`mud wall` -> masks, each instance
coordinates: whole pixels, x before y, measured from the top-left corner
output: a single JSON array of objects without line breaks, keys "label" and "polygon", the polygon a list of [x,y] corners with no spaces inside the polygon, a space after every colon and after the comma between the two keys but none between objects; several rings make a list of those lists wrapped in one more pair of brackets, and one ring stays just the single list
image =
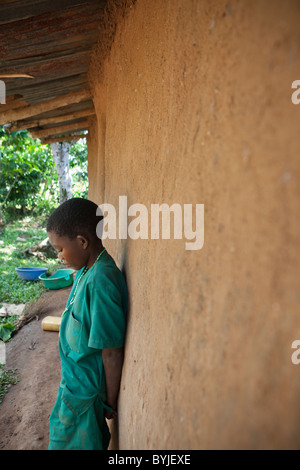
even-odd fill
[{"label": "mud wall", "polygon": [[185,239],[128,239],[107,240],[103,242],[126,275],[130,296],[130,309],[126,342],[126,354],[120,393],[118,432],[120,449],[224,449],[300,448],[300,367],[291,362],[291,343],[300,337],[299,307],[300,303],[299,274],[299,163],[300,147],[299,130],[300,108],[291,102],[291,83],[299,77],[300,43],[300,7],[297,1],[254,1],[138,0],[134,3],[118,2],[106,12],[101,31],[101,40],[95,50],[90,70],[90,80],[97,116],[89,144],[90,198],[97,203],[112,203],[118,211],[120,194],[127,196],[128,207],[136,202],[149,208],[154,203],[205,205],[204,244],[202,250],[186,250]]}]

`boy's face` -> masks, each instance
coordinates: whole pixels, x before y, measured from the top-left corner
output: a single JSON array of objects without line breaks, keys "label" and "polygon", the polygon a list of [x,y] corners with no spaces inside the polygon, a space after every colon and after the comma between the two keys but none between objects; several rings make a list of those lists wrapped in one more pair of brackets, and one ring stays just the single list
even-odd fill
[{"label": "boy's face", "polygon": [[50,242],[55,249],[58,250],[58,258],[62,260],[66,266],[72,268],[76,270],[80,269],[86,265],[88,261],[88,249],[87,251],[88,244],[87,240],[83,237],[79,236],[71,240],[68,236],[60,236],[53,232],[48,232],[48,235]]}]

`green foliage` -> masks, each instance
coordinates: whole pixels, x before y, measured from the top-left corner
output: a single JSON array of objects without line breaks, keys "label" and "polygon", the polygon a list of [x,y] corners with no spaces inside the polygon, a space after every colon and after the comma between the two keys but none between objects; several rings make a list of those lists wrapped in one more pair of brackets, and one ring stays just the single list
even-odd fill
[{"label": "green foliage", "polygon": [[[48,214],[59,204],[59,190],[57,173],[50,146],[41,144],[38,139],[34,140],[29,136],[28,131],[18,131],[7,134],[0,125],[0,210],[9,218],[19,213]],[[71,146],[70,157],[70,165],[73,182],[73,197],[87,197],[88,178],[87,173],[87,149],[85,139],[81,139]]]},{"label": "green foliage", "polygon": [[88,182],[87,159],[87,148],[85,139],[81,139],[71,146],[70,153],[70,169],[73,181],[73,186],[72,190],[73,192],[73,197],[80,197],[87,198],[88,192]]},{"label": "green foliage", "polygon": [[12,333],[15,329],[16,325],[16,323],[19,317],[15,315],[12,316],[0,317],[0,339],[4,342],[8,341],[10,338]]},{"label": "green foliage", "polygon": [[4,365],[0,362],[0,403],[1,403],[8,390],[9,386],[12,385],[16,384],[20,380],[19,378],[15,376],[16,370],[17,369],[5,369]]},{"label": "green foliage", "polygon": [[[7,210],[20,209],[24,214],[26,210],[31,210],[39,208],[41,212],[49,208],[49,202],[51,200],[53,206],[57,205],[57,177],[53,160],[49,147],[41,144],[37,141],[30,138],[27,131],[17,131],[7,135],[1,128],[0,133],[0,204],[5,206]],[[45,198],[48,202],[47,204],[42,203]]]}]

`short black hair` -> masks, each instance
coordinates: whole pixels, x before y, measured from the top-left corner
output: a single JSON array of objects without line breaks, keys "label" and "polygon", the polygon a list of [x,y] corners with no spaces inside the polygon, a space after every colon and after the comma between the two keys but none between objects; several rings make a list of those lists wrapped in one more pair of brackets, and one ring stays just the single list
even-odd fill
[{"label": "short black hair", "polygon": [[98,207],[95,203],[87,199],[81,198],[71,198],[60,205],[50,216],[47,223],[47,232],[53,232],[60,236],[67,236],[72,239],[79,235],[89,238],[92,237],[97,238],[96,229],[97,224],[103,219],[103,215],[95,215]]}]

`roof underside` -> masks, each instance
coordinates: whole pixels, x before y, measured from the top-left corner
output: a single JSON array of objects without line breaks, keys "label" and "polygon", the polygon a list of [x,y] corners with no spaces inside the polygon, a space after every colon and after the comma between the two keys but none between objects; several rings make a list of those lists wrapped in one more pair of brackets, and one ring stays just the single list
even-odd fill
[{"label": "roof underside", "polygon": [[[97,40],[106,0],[91,0],[87,1],[73,0],[26,0],[20,1],[2,0],[0,4],[0,79],[5,82],[6,92],[6,104],[0,104],[0,124],[12,123],[11,130],[29,127],[34,137],[44,136],[49,137],[56,135],[68,135],[87,129],[87,116],[93,112],[93,104],[88,89],[87,73],[92,49]],[[76,123],[76,128],[57,134],[53,134],[40,131],[55,127],[56,132],[61,125]],[[65,121],[61,118],[47,122],[46,118],[67,115]],[[25,74],[34,78],[20,77]],[[59,96],[64,106],[60,106]],[[83,109],[83,117],[79,115]],[[81,121],[83,127],[78,127]],[[87,90],[86,94],[81,92]]]}]

